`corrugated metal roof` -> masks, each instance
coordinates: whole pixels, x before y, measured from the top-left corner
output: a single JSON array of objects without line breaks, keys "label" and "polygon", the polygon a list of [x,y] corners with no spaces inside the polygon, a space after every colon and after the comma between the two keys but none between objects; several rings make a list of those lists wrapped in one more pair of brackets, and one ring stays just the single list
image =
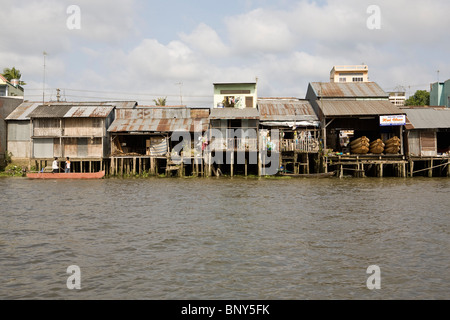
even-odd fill
[{"label": "corrugated metal roof", "polygon": [[24,102],[18,106],[6,119],[7,120],[30,120],[28,116],[32,112],[42,103],[30,102]]},{"label": "corrugated metal roof", "polygon": [[311,85],[317,97],[330,98],[388,98],[389,94],[382,90],[380,86],[373,82],[344,83],[336,83],[316,82],[312,82]]},{"label": "corrugated metal roof", "polygon": [[117,133],[144,132],[172,132],[177,131],[190,132],[194,132],[200,128],[203,132],[207,130],[209,125],[207,120],[186,119],[176,119],[133,119],[135,120],[127,119],[116,119],[107,131]]},{"label": "corrugated metal roof", "polygon": [[258,107],[260,114],[260,121],[312,121],[319,120],[313,109],[309,101],[305,100],[295,99],[288,99],[279,98],[275,99],[258,99]]},{"label": "corrugated metal roof", "polygon": [[114,109],[114,107],[109,107],[103,106],[105,107],[72,107],[64,116],[64,118],[106,118]]},{"label": "corrugated metal roof", "polygon": [[116,112],[116,119],[162,119],[185,118],[191,118],[190,109],[185,107],[181,108],[181,107],[146,107],[147,108],[124,109],[118,109]]},{"label": "corrugated metal roof", "polygon": [[260,115],[258,109],[254,108],[236,109],[238,108],[214,108],[216,109],[211,109],[211,113],[209,119],[215,120],[222,119],[259,119]]},{"label": "corrugated metal roof", "polygon": [[407,114],[407,118],[411,124],[406,129],[437,129],[450,128],[450,108],[420,108],[402,109]]},{"label": "corrugated metal roof", "polygon": [[29,114],[30,119],[31,118],[63,118],[66,113],[71,109],[71,106],[67,105],[40,105],[33,111]]},{"label": "corrugated metal roof", "polygon": [[322,111],[325,117],[336,116],[362,116],[385,115],[401,115],[406,113],[391,103],[391,102],[383,100],[323,100],[318,102],[319,107]]}]

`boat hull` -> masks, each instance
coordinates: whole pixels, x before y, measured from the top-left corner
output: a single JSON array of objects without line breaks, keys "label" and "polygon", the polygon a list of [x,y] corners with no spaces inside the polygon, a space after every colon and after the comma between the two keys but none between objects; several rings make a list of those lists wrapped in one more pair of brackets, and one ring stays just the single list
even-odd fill
[{"label": "boat hull", "polygon": [[100,179],[104,177],[105,175],[105,171],[100,171],[102,172],[90,173],[27,173],[27,178],[32,179]]}]

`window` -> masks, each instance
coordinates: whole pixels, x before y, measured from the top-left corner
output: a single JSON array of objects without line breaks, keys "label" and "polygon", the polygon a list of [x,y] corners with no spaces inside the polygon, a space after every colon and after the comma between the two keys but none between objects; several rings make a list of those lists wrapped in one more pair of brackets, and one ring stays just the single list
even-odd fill
[{"label": "window", "polygon": [[354,77],[352,81],[355,82],[363,82],[364,81],[363,77]]},{"label": "window", "polygon": [[38,119],[34,120],[34,127],[37,128],[59,128],[60,126],[60,120],[58,119]]},{"label": "window", "polygon": [[104,119],[98,118],[93,118],[93,122],[92,126],[95,128],[99,128],[102,127],[102,122],[103,122],[102,120]]},{"label": "window", "polygon": [[346,78],[345,77],[341,77],[340,79],[339,77],[339,82],[346,82]]}]

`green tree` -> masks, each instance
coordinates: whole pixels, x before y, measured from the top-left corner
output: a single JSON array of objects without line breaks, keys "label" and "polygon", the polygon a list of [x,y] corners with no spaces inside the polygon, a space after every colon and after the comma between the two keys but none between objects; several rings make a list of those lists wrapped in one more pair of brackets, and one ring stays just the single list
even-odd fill
[{"label": "green tree", "polygon": [[424,90],[417,90],[415,94],[408,99],[406,100],[405,105],[408,106],[429,106],[430,104],[430,94],[428,91]]},{"label": "green tree", "polygon": [[167,98],[167,97],[165,98],[160,98],[152,100],[154,101],[156,106],[166,106]]},{"label": "green tree", "polygon": [[[3,70],[3,74],[2,74],[7,80],[11,82],[11,80],[15,79],[20,80],[21,76],[21,74],[20,70],[19,70],[14,67],[10,68],[4,68]],[[26,83],[22,81],[19,81],[19,85],[26,85]]]}]

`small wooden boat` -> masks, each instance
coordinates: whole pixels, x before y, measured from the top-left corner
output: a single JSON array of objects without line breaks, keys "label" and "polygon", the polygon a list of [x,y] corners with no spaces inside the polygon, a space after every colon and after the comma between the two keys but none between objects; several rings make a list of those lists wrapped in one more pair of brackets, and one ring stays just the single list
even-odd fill
[{"label": "small wooden boat", "polygon": [[336,175],[336,171],[332,171],[334,172],[325,173],[307,174],[301,174],[283,173],[279,173],[280,176],[292,177],[299,178],[325,178],[332,177]]},{"label": "small wooden boat", "polygon": [[105,175],[105,171],[99,171],[101,172],[91,173],[46,173],[42,172],[36,173],[27,173],[27,178],[34,179],[100,179],[104,177]]}]

